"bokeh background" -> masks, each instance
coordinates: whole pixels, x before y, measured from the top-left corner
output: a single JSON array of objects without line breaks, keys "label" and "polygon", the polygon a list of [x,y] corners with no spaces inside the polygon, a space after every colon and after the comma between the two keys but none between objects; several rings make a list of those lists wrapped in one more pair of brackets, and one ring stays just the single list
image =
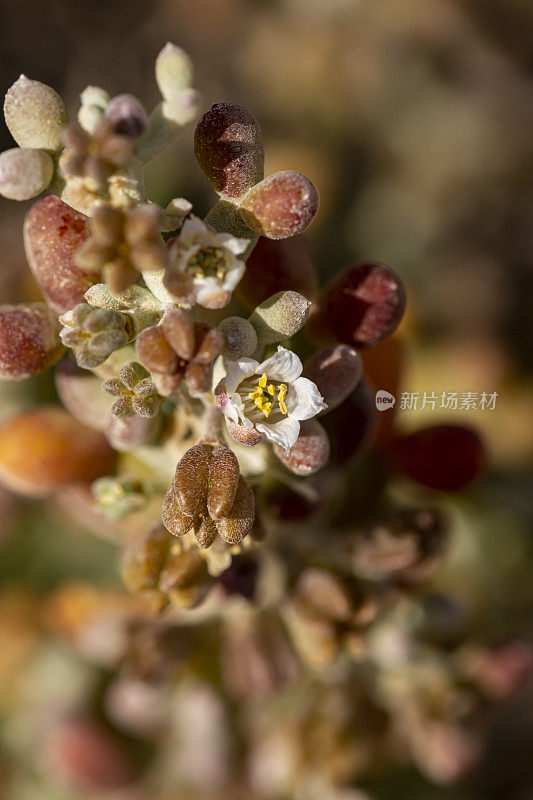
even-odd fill
[{"label": "bokeh background", "polygon": [[[158,100],[153,74],[153,60],[167,39],[183,46],[193,58],[205,109],[216,100],[229,99],[248,107],[260,121],[265,135],[266,173],[297,168],[311,177],[321,195],[320,213],[307,235],[322,281],[356,260],[377,259],[396,269],[407,285],[408,309],[398,335],[408,345],[401,390],[412,392],[498,392],[495,410],[421,410],[400,412],[399,421],[406,430],[445,420],[473,424],[484,436],[491,459],[487,477],[448,506],[455,523],[451,550],[437,578],[437,587],[451,593],[466,610],[473,635],[533,637],[532,451],[533,351],[533,5],[521,0],[93,0],[0,0],[0,87],[4,93],[21,72],[57,88],[74,118],[80,92],[89,84],[103,87],[112,95],[127,91],[138,96],[149,110]],[[60,790],[42,782],[37,764],[32,763],[32,720],[103,677],[85,661],[82,646],[72,647],[72,634],[80,619],[102,604],[123,614],[112,545],[80,532],[65,502],[23,503],[0,488],[0,796],[14,800],[66,800]],[[457,786],[436,785],[413,767],[373,778],[369,790],[377,800],[531,800],[533,796],[533,705],[529,689],[518,700],[505,706],[493,727],[483,765],[474,778]],[[191,154],[191,129],[146,170],[152,198],[163,204],[173,197],[186,195],[203,215],[214,198]],[[25,262],[22,241],[23,205],[0,201],[0,300],[4,302],[39,297]],[[52,378],[47,375],[24,384],[0,385],[0,419],[18,408],[55,397]],[[12,146],[9,132],[0,128],[0,150]],[[103,642],[85,642],[86,648],[112,646],[112,630]]]}]

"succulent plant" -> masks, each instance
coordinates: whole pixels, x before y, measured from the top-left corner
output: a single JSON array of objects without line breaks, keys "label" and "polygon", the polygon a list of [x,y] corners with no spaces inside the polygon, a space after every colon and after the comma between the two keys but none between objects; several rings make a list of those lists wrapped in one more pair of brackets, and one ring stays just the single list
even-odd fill
[{"label": "succulent plant", "polygon": [[[206,791],[185,788],[183,797],[276,798],[355,800],[358,776],[373,773],[385,758],[403,764],[408,754],[432,776],[461,775],[476,762],[486,694],[511,693],[528,671],[529,659],[520,647],[470,654],[467,670],[459,653],[423,638],[418,588],[429,579],[447,550],[447,522],[437,503],[440,495],[467,487],[483,470],[486,455],[479,437],[469,428],[447,425],[403,433],[391,408],[378,424],[374,397],[383,377],[399,382],[401,359],[395,334],[405,310],[405,289],[397,272],[378,262],[352,263],[322,288],[303,234],[319,211],[318,191],[308,176],[289,170],[265,176],[261,125],[248,110],[232,102],[215,103],[198,121],[193,141],[197,163],[219,198],[205,216],[185,198],[174,198],[163,208],[147,195],[142,168],[201,113],[190,59],[181,48],[168,43],[156,58],[155,78],[163,99],[149,116],[138,99],[89,86],[82,94],[76,123],[69,126],[63,101],[50,87],[22,76],[6,94],[5,120],[18,146],[0,155],[0,190],[8,199],[25,200],[49,190],[28,212],[24,226],[26,257],[45,301],[0,307],[0,378],[15,381],[35,377],[56,364],[56,387],[63,405],[25,409],[0,424],[0,479],[13,491],[35,497],[49,496],[113,540],[121,552],[120,574],[132,598],[120,593],[119,642],[102,669],[117,669],[115,694],[108,675],[98,683],[98,703],[109,703],[93,717],[81,703],[76,716],[59,715],[44,737],[47,760],[77,788],[126,790],[139,774],[133,741],[111,730],[116,725],[143,737],[149,716],[124,700],[137,678],[144,692],[177,675],[190,685],[172,708],[172,724],[187,724],[201,773],[208,740],[214,751],[217,725],[229,736],[224,710],[228,694],[243,703],[237,747]],[[104,602],[65,593],[51,618],[67,619],[78,646],[84,613]],[[293,698],[272,707],[255,702],[301,679]],[[268,754],[284,749],[284,771],[268,769]],[[418,486],[420,495],[400,493],[408,481]],[[150,788],[124,797],[152,796]]]}]

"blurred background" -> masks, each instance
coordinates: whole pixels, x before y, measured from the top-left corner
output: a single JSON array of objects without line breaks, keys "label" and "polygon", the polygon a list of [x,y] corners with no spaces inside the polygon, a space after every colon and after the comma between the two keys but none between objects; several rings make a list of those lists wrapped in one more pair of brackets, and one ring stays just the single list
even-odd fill
[{"label": "blurred background", "polygon": [[[138,96],[149,110],[159,101],[152,71],[155,56],[168,39],[184,47],[192,57],[205,110],[215,101],[229,99],[246,106],[260,120],[265,136],[266,174],[285,169],[301,170],[315,181],[321,196],[321,209],[307,236],[322,282],[355,260],[380,260],[397,271],[407,286],[408,311],[397,336],[407,343],[401,392],[498,393],[494,409],[413,409],[399,412],[398,422],[405,431],[444,420],[472,424],[483,434],[491,460],[487,477],[459,498],[445,501],[454,520],[454,538],[436,584],[466,606],[473,635],[533,637],[532,418],[533,384],[533,5],[523,0],[91,0],[0,0],[0,84],[3,94],[22,72],[58,89],[74,119],[80,92],[89,84]],[[113,654],[102,653],[98,670],[83,652],[120,646],[117,621],[125,612],[116,574],[114,550],[108,543],[79,533],[62,503],[23,503],[0,488],[0,796],[14,800],[63,800],[74,796],[41,779],[38,765],[30,763],[35,741],[32,719],[90,691],[103,691],[111,681]],[[374,774],[362,788],[377,800],[533,800],[533,701],[528,688],[517,702],[506,705],[491,729],[486,755],[474,779],[454,785],[411,767]],[[174,146],[151,163],[146,172],[152,198],[163,205],[173,197],[186,196],[203,216],[215,197],[192,157],[192,125]],[[3,303],[39,297],[27,267],[22,242],[23,204],[0,201],[0,297]],[[19,407],[55,398],[51,375],[22,384],[0,385],[0,419]],[[213,725],[194,735],[215,738],[222,723],[215,700],[198,689],[178,708],[195,719],[194,701],[209,714]],[[103,607],[115,610],[105,618],[108,628],[91,631],[96,640],[71,643],[80,621]],[[164,697],[156,688],[151,696],[138,693],[131,701],[138,716],[149,715],[156,729]],[[0,127],[0,150],[12,146],[8,130]],[[219,780],[215,753],[211,765],[213,788]],[[169,753],[162,753],[160,770],[170,770]],[[135,800],[145,795],[124,793],[115,796]],[[173,791],[156,797],[178,798]]]}]

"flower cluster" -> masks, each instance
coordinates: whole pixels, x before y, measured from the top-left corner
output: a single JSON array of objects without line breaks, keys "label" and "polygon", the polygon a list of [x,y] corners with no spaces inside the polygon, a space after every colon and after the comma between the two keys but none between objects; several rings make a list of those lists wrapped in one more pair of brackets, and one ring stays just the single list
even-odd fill
[{"label": "flower cluster", "polygon": [[[402,368],[401,345],[394,336],[406,304],[401,277],[381,263],[352,263],[322,289],[301,235],[318,212],[318,192],[308,177],[290,170],[265,177],[261,126],[247,110],[233,103],[216,103],[199,119],[194,136],[194,156],[219,198],[202,219],[186,198],[170,198],[164,209],[148,198],[142,168],[199,114],[200,97],[192,87],[192,65],[183,50],[168,43],[156,59],[156,80],[163,99],[149,116],[136,98],[90,87],[82,93],[77,125],[68,125],[64,104],[51,88],[22,76],[8,92],[4,116],[18,147],[0,155],[0,192],[13,199],[30,199],[49,188],[56,194],[36,200],[25,221],[24,238],[29,264],[46,302],[0,306],[0,377],[14,381],[33,377],[56,365],[56,387],[64,406],[22,411],[0,425],[0,479],[15,491],[37,497],[53,494],[66,512],[87,520],[98,535],[107,534],[121,548],[121,575],[133,598],[125,599],[121,659],[145,678],[174,674],[184,646],[196,666],[187,673],[223,676],[221,694],[244,701],[282,689],[302,676],[298,714],[289,706],[242,715],[242,738],[266,755],[278,747],[280,726],[288,743],[285,773],[274,770],[279,785],[269,789],[270,771],[245,756],[247,777],[221,778],[219,796],[235,798],[238,784],[247,798],[292,797],[297,763],[305,774],[296,796],[343,798],[361,774],[371,773],[385,756],[403,763],[407,755],[437,780],[459,777],[474,764],[479,748],[474,716],[484,717],[483,691],[445,641],[445,668],[438,672],[439,644],[415,629],[425,614],[413,614],[414,588],[426,582],[446,552],[447,526],[437,506],[420,507],[402,487],[410,481],[439,492],[461,489],[477,477],[486,461],[478,435],[454,425],[403,435],[396,427],[395,409],[376,415],[373,387],[395,392]],[[90,781],[122,789],[136,772],[118,745],[94,720],[60,723],[47,744],[69,760],[62,742],[72,736],[91,752]],[[328,720],[319,708],[325,685],[331,686]],[[358,727],[367,723],[371,744],[360,747]],[[109,768],[95,769],[104,751]],[[83,771],[83,759],[68,768]],[[134,631],[142,618],[144,637]],[[440,762],[434,753],[448,747]]]}]

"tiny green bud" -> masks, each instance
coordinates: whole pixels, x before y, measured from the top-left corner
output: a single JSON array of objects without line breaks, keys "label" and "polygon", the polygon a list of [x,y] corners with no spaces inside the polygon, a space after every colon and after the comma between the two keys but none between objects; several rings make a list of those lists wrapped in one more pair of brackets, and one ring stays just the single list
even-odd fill
[{"label": "tiny green bud", "polygon": [[155,65],[155,75],[157,84],[161,93],[165,100],[169,100],[174,97],[179,93],[191,87],[193,78],[193,65],[191,60],[182,48],[168,42],[158,54]]},{"label": "tiny green bud", "polygon": [[250,357],[255,353],[258,343],[257,334],[255,329],[248,320],[235,316],[227,318],[220,323],[218,327],[223,337],[224,342],[221,354],[228,360],[234,361],[242,357]]},{"label": "tiny green bud", "polygon": [[4,112],[6,123],[14,139],[20,147],[39,148],[56,151],[62,147],[62,131],[68,121],[66,110],[61,98],[52,88],[38,81],[31,80],[22,74],[19,79],[11,86],[5,97]]},{"label": "tiny green bud", "polygon": [[264,345],[276,343],[293,336],[306,322],[310,306],[310,301],[302,295],[292,291],[284,291],[274,295],[257,307],[249,318],[250,322],[256,330],[259,344]]},{"label": "tiny green bud", "polygon": [[50,155],[42,149],[13,148],[0,154],[0,194],[9,199],[21,201],[30,199],[38,195],[46,189],[52,180],[54,169],[54,162]]}]

